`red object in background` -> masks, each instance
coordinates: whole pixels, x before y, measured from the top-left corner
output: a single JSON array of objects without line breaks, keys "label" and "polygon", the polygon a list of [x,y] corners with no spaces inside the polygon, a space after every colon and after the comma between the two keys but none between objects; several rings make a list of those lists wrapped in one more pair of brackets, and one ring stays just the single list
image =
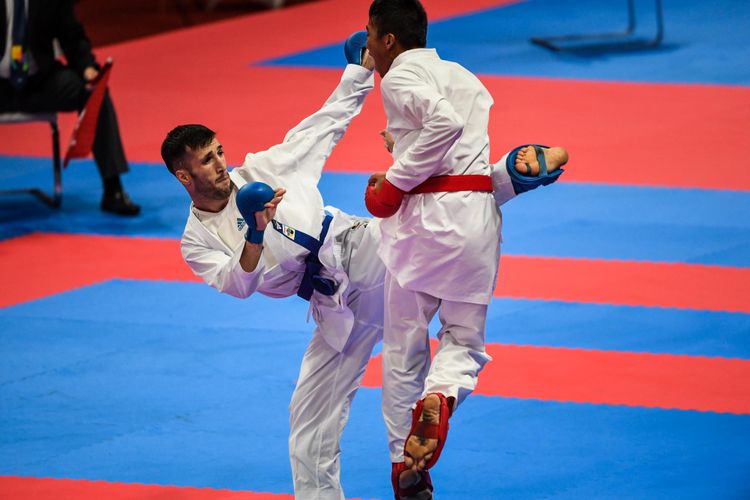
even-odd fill
[{"label": "red object in background", "polygon": [[67,167],[70,160],[76,158],[85,158],[91,153],[97,125],[99,112],[105,92],[107,88],[111,68],[113,64],[111,59],[108,59],[104,66],[100,71],[95,81],[93,81],[94,87],[83,109],[79,115],[68,145],[64,161],[64,167]]},{"label": "red object in background", "polygon": [[108,500],[142,500],[147,499],[192,500],[294,500],[292,495],[195,487],[113,482],[98,480],[87,480],[4,476],[0,476],[0,490],[3,500],[98,500],[104,498]]}]

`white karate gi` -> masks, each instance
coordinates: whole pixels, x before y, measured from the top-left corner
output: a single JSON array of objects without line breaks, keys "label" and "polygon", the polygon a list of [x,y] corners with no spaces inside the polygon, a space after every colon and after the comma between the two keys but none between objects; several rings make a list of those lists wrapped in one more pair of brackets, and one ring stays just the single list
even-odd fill
[{"label": "white karate gi", "polygon": [[[310,304],[317,329],[304,355],[297,385],[291,400],[289,449],[296,497],[306,499],[344,499],[340,479],[339,442],[349,409],[374,346],[382,336],[382,304],[384,268],[375,252],[379,241],[378,223],[348,215],[332,207],[325,207],[335,216],[318,256],[324,267],[322,273],[338,283],[337,293],[329,298],[314,291]],[[234,186],[228,206],[218,214],[207,214],[192,207],[182,239],[182,255],[195,273],[219,291],[243,298],[257,292],[273,297],[287,297],[297,293],[305,268],[306,249],[285,237],[269,225],[264,234],[264,248],[257,268],[251,273],[245,272],[239,264],[246,228],[235,204],[236,190],[247,182],[262,181],[275,188],[284,187],[288,191],[278,208],[274,219],[318,239],[324,215],[323,201],[317,187],[324,163],[354,116],[358,114],[365,98],[373,86],[373,73],[359,66],[348,65],[336,90],[321,109],[289,132],[282,143],[266,151],[247,155],[243,164],[230,173]],[[248,311],[262,323],[263,311]]]},{"label": "white karate gi", "polygon": [[[335,216],[318,257],[324,265],[323,274],[340,283],[337,293],[329,298],[314,291],[311,302],[316,329],[304,356],[297,384],[290,406],[290,435],[289,444],[295,493],[298,498],[344,498],[339,476],[339,442],[351,402],[359,385],[373,347],[382,336],[384,267],[376,252],[380,242],[379,220],[362,219],[348,215],[332,207],[325,207]],[[288,133],[283,143],[263,152],[248,154],[243,165],[230,172],[234,187],[226,208],[217,214],[208,214],[191,207],[182,241],[183,257],[196,274],[221,292],[242,298],[258,292],[275,298],[296,295],[304,270],[304,258],[309,253],[268,226],[264,234],[264,247],[258,267],[251,273],[244,272],[239,264],[246,229],[236,208],[236,190],[247,182],[260,181],[289,191],[277,210],[275,220],[318,237],[323,217],[323,202],[317,186],[324,163],[350,121],[360,111],[364,98],[374,85],[371,72],[350,64],[345,71],[340,84],[322,108]],[[498,206],[515,196],[503,159],[493,173],[494,194]],[[385,421],[392,421],[389,408],[384,408]]]},{"label": "white karate gi", "polygon": [[[487,306],[492,296],[498,268],[501,219],[491,192],[442,192],[406,196],[398,212],[381,222],[382,242],[379,253],[386,267],[383,361],[383,410],[388,429],[391,460],[396,463],[403,459],[403,444],[411,424],[411,409],[416,401],[435,391],[456,399],[456,406],[474,389],[479,371],[490,358],[484,350],[484,332]],[[471,174],[490,175],[488,123],[492,97],[476,77],[458,64],[441,60],[434,49],[413,49],[401,53],[393,62],[381,85],[384,106],[388,119],[388,130],[395,136],[394,161],[385,178],[402,191],[408,191],[433,176]],[[431,368],[427,326],[439,307],[442,326],[438,336],[440,342]]]}]

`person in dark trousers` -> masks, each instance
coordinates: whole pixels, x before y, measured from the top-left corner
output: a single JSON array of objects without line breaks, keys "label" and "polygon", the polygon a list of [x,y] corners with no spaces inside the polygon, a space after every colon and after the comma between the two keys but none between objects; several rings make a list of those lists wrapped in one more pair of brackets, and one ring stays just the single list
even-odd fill
[{"label": "person in dark trousers", "polygon": [[[82,25],[75,16],[73,0],[0,0],[0,56],[0,112],[51,112],[80,111],[86,103],[93,81],[98,77],[100,68],[92,52],[91,45]],[[120,175],[129,170],[121,140],[117,119],[111,98],[106,92],[100,109],[93,146],[93,154],[103,182],[103,194],[100,207],[104,211],[119,215],[138,215],[141,207],[131,201],[121,184]],[[53,42],[56,38],[66,59],[66,65],[56,59]]]}]

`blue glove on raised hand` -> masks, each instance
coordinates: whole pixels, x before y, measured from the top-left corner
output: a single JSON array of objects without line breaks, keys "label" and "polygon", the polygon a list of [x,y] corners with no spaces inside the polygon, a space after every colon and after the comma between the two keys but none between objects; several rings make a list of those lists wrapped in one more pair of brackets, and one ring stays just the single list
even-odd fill
[{"label": "blue glove on raised hand", "polygon": [[256,227],[255,213],[265,209],[265,204],[271,201],[274,197],[274,190],[267,184],[260,182],[253,182],[245,185],[239,189],[236,198],[236,204],[248,227],[245,237],[248,242],[260,245],[263,241],[264,230],[258,230]]},{"label": "blue glove on raised hand", "polygon": [[358,31],[349,36],[346,40],[344,46],[344,53],[349,64],[361,65],[364,52],[367,40],[367,31]]}]

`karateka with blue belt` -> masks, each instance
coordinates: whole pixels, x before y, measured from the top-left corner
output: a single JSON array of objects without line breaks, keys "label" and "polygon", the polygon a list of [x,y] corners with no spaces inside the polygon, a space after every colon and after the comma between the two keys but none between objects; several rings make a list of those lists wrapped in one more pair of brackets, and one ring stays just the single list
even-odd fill
[{"label": "karateka with blue belt", "polygon": [[[379,221],[349,215],[333,207],[325,207],[317,186],[326,160],[373,87],[373,63],[364,49],[362,33],[351,36],[345,47],[348,63],[339,84],[321,108],[288,132],[282,143],[262,152],[247,154],[243,164],[228,172],[223,149],[214,132],[201,125],[181,125],[170,131],[162,146],[162,156],[167,167],[189,193],[192,201],[181,243],[182,256],[197,276],[223,293],[244,299],[256,292],[272,297],[300,296],[310,302],[316,329],[305,353],[290,405],[289,451],[296,499],[344,499],[340,478],[340,439],[350,407],[376,343],[382,338],[384,265],[377,255],[380,240]],[[509,171],[504,162],[493,177],[499,204],[515,196]],[[385,419],[391,418],[384,407]]]}]

